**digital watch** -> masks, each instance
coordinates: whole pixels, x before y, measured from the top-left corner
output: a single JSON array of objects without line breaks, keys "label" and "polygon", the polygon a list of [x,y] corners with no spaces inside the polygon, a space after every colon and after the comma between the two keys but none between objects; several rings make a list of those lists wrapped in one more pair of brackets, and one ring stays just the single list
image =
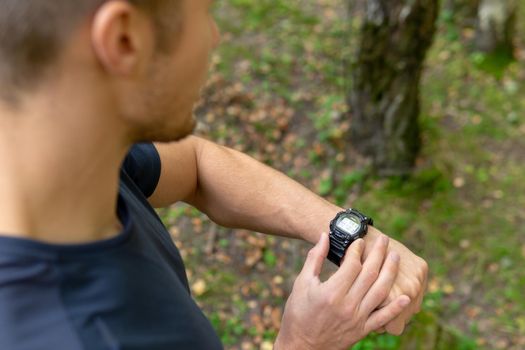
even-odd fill
[{"label": "digital watch", "polygon": [[373,225],[373,219],[366,216],[357,210],[351,208],[338,213],[334,219],[330,223],[329,231],[330,245],[330,249],[327,258],[339,267],[348,247],[356,240],[365,236],[368,229],[368,225]]}]

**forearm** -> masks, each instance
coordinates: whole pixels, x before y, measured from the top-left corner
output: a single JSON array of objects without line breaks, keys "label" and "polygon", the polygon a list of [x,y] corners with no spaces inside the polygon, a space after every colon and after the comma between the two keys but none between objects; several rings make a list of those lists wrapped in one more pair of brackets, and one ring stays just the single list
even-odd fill
[{"label": "forearm", "polygon": [[225,226],[243,228],[265,233],[303,239],[313,243],[318,241],[321,232],[327,232],[329,222],[341,209],[325,200],[295,181],[281,173],[241,153],[201,139],[196,149],[197,171],[197,186],[193,196],[189,197],[188,202],[204,212],[214,221]]},{"label": "forearm", "polygon": [[[322,232],[327,232],[329,223],[341,209],[325,200],[290,178],[243,154],[195,137],[191,137],[174,144],[157,145],[162,164],[162,174],[155,193],[149,199],[151,204],[157,207],[166,206],[178,201],[184,201],[195,206],[220,225],[303,239],[312,243],[317,242]],[[386,302],[391,302],[402,294],[406,294],[412,301],[411,307],[386,326],[386,330],[393,334],[399,334],[412,315],[419,310],[426,285],[428,270],[426,263],[397,241],[391,240],[388,250],[395,252],[401,256],[399,274]],[[366,243],[364,257],[367,257],[373,244],[380,236],[380,232],[373,227],[369,227],[368,233],[364,239]]]}]

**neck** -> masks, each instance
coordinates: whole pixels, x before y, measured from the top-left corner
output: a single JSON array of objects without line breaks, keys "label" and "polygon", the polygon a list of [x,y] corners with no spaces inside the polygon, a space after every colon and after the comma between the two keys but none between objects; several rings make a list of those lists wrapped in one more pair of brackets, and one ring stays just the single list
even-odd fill
[{"label": "neck", "polygon": [[88,101],[83,98],[68,97],[59,99],[51,97],[37,101],[15,113],[0,109],[0,195],[0,235],[34,239],[54,243],[66,244],[83,243],[110,237],[119,231],[116,213],[120,164],[129,146],[121,126],[117,125],[116,118],[111,118],[111,110],[93,110],[93,106],[108,106],[101,99]]}]

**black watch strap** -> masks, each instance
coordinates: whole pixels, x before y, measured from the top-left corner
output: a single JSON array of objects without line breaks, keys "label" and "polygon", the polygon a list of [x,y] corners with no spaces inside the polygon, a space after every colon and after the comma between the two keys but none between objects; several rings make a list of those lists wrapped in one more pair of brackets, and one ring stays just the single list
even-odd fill
[{"label": "black watch strap", "polygon": [[327,259],[332,262],[338,266],[340,266],[342,260],[348,247],[350,246],[351,242],[349,242],[342,237],[335,237],[334,233],[330,232],[329,237],[330,243],[330,247]]}]

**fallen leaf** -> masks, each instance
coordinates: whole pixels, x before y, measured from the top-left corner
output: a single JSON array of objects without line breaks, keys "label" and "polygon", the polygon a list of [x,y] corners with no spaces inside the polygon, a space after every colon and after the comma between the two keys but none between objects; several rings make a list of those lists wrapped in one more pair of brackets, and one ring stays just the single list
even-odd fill
[{"label": "fallen leaf", "polygon": [[[273,283],[276,283],[274,284],[279,285],[283,283],[284,282],[284,278],[282,276],[278,275],[276,275],[273,279]],[[525,245],[524,248],[525,249]],[[525,250],[523,251],[525,252]]]},{"label": "fallen leaf", "polygon": [[452,284],[448,283],[443,286],[443,292],[446,294],[450,294],[454,293],[455,289],[455,288]]},{"label": "fallen leaf", "polygon": [[195,283],[192,284],[192,289],[193,293],[195,296],[199,296],[203,295],[206,291],[207,290],[207,286],[206,282],[202,279],[198,279]]},{"label": "fallen leaf", "polygon": [[256,263],[260,261],[263,255],[262,250],[257,248],[258,249],[252,249],[250,250],[246,253],[245,264],[248,267],[253,267]]},{"label": "fallen leaf", "polygon": [[465,183],[465,179],[461,177],[456,177],[453,182],[454,187],[456,188],[460,188],[464,187]]},{"label": "fallen leaf", "polygon": [[261,343],[260,350],[272,350],[273,348],[273,343],[269,341],[264,341]]},{"label": "fallen leaf", "polygon": [[281,325],[282,313],[281,309],[278,307],[272,309],[271,314],[272,325],[274,329],[280,329]]}]

